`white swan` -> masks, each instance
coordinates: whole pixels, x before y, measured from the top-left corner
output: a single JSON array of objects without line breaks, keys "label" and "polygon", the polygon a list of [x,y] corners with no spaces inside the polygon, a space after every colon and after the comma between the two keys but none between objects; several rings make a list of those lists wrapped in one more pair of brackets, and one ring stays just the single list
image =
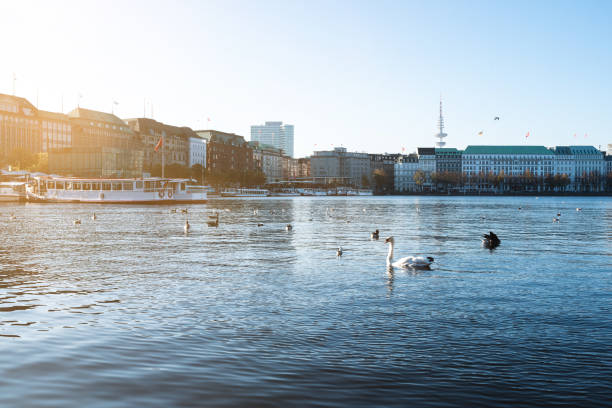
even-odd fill
[{"label": "white swan", "polygon": [[394,262],[392,260],[393,256],[394,244],[394,237],[388,237],[384,242],[389,244],[389,250],[387,258],[387,265],[392,266],[398,268],[428,268],[435,259],[432,257],[420,257],[410,256],[402,258]]}]

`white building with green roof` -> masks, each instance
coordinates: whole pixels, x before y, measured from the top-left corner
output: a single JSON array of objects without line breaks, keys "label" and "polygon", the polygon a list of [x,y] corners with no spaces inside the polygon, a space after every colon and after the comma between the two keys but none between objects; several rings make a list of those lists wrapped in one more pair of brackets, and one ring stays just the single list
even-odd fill
[{"label": "white building with green roof", "polygon": [[528,173],[538,177],[553,173],[554,169],[554,153],[549,149],[543,146],[502,146],[480,145],[470,145],[464,151],[462,155],[462,172],[468,176],[472,176],[491,173],[497,175],[502,174],[510,176],[516,176]]}]

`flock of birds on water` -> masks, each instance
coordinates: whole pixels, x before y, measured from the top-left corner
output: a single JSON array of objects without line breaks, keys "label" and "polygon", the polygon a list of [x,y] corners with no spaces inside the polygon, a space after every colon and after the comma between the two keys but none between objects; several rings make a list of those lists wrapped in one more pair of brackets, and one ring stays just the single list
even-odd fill
[{"label": "flock of birds on water", "polygon": [[[432,256],[407,256],[393,261],[395,237],[391,236],[385,239],[385,244],[388,244],[389,249],[386,261],[388,267],[404,269],[429,269],[434,260]],[[493,250],[501,244],[501,240],[493,231],[489,231],[489,233],[482,236],[482,247]],[[187,218],[188,209],[171,208],[170,214],[180,213],[185,214],[185,222],[183,228],[185,235],[190,232],[191,226]],[[210,227],[219,227],[219,213],[218,211],[208,215],[207,224]],[[371,233],[369,237],[373,240],[378,240],[381,232],[377,229]],[[553,223],[560,222],[561,213],[557,212],[556,216],[553,216]],[[336,251],[336,256],[340,258],[343,254],[343,247],[338,247]],[[286,224],[285,230],[290,233],[294,227],[290,224]],[[99,219],[94,211],[90,217],[93,222]],[[74,225],[81,225],[82,221],[78,218],[73,220]],[[326,216],[330,216],[334,209],[326,208]],[[11,221],[18,219],[12,212],[9,217]],[[258,222],[256,227],[263,227],[264,223]],[[259,214],[256,208],[252,213],[256,216]],[[517,208],[519,211],[523,210],[522,206]],[[582,211],[582,208],[576,208],[576,211]],[[416,207],[417,212],[421,211]],[[226,208],[225,211],[232,211]],[[364,207],[363,212],[367,212]],[[346,223],[351,223],[348,219]],[[311,217],[308,221],[312,221]]]}]

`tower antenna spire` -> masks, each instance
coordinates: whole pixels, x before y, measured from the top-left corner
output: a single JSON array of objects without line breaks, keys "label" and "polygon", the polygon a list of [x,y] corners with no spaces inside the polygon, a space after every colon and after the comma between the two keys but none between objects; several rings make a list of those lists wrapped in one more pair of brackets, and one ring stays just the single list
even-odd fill
[{"label": "tower antenna spire", "polygon": [[435,137],[439,139],[436,143],[436,147],[441,148],[443,148],[446,144],[446,143],[443,138],[447,137],[447,135],[444,131],[444,123],[443,112],[442,99],[442,95],[440,95],[440,114],[439,118],[438,123],[439,132]]}]

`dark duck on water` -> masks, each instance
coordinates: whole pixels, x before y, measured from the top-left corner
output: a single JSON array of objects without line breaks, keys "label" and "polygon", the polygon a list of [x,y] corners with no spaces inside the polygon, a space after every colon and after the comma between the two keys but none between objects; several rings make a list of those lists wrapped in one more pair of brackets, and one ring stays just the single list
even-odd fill
[{"label": "dark duck on water", "polygon": [[482,242],[484,247],[489,249],[493,249],[499,246],[501,242],[497,235],[491,231],[490,230],[489,234],[485,234],[484,233]]}]

